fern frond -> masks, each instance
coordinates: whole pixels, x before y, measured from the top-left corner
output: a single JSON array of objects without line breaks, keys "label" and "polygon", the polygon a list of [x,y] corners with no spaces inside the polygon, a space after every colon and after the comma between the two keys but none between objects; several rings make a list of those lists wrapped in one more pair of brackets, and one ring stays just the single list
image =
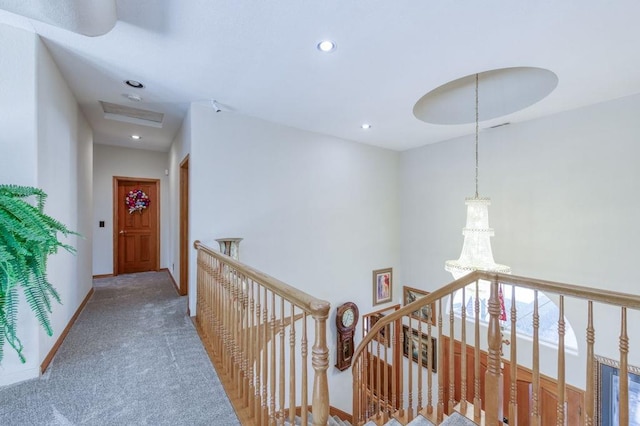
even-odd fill
[{"label": "fern frond", "polygon": [[[18,298],[18,289],[22,290],[29,305],[41,325],[50,337],[53,333],[49,316],[52,312],[52,299],[61,304],[60,296],[53,286],[48,282],[46,273],[48,256],[57,252],[61,248],[75,254],[75,249],[70,245],[62,243],[58,238],[59,233],[65,236],[80,235],[70,230],[62,223],[44,213],[46,194],[38,188],[1,184],[0,189],[0,362],[3,355],[2,350],[4,343],[8,343],[18,354],[24,363],[23,346],[16,334]],[[35,200],[35,206],[29,202]]]}]

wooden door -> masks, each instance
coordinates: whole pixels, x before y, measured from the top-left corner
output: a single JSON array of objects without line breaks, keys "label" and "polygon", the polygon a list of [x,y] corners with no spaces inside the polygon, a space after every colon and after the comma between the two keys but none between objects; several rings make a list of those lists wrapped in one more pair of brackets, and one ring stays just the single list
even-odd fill
[{"label": "wooden door", "polygon": [[188,295],[189,251],[189,155],[180,163],[180,274],[179,295]]},{"label": "wooden door", "polygon": [[[121,274],[159,270],[159,213],[160,209],[159,190],[159,180],[151,179],[133,179],[114,177],[114,214],[115,218],[114,223],[114,275]],[[148,195],[150,202],[147,208],[130,213],[125,201],[127,194],[131,191],[141,190]]]}]

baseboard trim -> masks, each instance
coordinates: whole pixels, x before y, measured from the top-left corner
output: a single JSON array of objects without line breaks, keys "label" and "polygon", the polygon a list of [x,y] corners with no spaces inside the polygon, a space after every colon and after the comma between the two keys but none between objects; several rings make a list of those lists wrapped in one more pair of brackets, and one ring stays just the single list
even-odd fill
[{"label": "baseboard trim", "polygon": [[93,279],[106,278],[114,277],[114,274],[101,274],[97,275],[93,275]]},{"label": "baseboard trim", "polygon": [[161,268],[160,271],[166,271],[170,278],[172,283],[173,283],[174,288],[179,296],[181,296],[180,294],[179,287],[176,282],[172,274],[168,268]]},{"label": "baseboard trim", "polygon": [[53,359],[59,348],[63,342],[71,328],[95,291],[92,287],[82,302],[57,340],[50,351],[41,364],[40,371],[41,374],[45,374],[44,373]]}]

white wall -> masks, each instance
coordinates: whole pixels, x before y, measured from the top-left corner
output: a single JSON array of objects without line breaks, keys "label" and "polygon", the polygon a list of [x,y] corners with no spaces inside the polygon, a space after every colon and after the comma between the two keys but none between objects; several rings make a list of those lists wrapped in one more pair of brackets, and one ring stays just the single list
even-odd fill
[{"label": "white wall", "polygon": [[[171,266],[170,271],[174,278],[174,280],[179,286],[181,269],[180,258],[180,164],[190,152],[190,132],[191,128],[190,123],[190,113],[188,113],[170,148],[169,155],[169,191],[171,200],[170,207],[170,215],[171,219],[169,237],[169,257]],[[192,246],[190,242],[189,246],[190,250]]]},{"label": "white wall", "polygon": [[38,376],[41,363],[91,288],[91,229],[88,225],[91,201],[92,132],[79,111],[75,99],[43,44],[34,33],[0,25],[0,52],[3,62],[0,72],[0,110],[4,112],[0,116],[0,182],[40,187],[49,194],[44,211],[59,220],[73,230],[80,232],[85,238],[70,237],[65,242],[76,247],[80,253],[76,257],[65,252],[49,257],[48,278],[61,295],[62,305],[54,304],[51,319],[54,335],[50,338],[41,329],[28,305],[24,301],[19,305],[18,334],[24,346],[25,364],[21,364],[12,349],[6,344],[4,348],[5,357],[0,366],[0,386]]},{"label": "white wall", "polygon": [[[330,366],[328,372],[331,389],[331,405],[350,411],[351,403],[351,371],[339,372],[335,367],[335,307],[347,301],[354,301],[363,313],[372,310],[372,270],[393,266],[395,274],[394,300],[400,297],[401,279],[398,263],[398,227],[399,219],[398,176],[398,153],[269,123],[228,113],[214,113],[210,108],[193,104],[191,110],[191,221],[192,237],[216,248],[215,237],[244,237],[240,247],[240,260],[317,297],[330,301],[332,306],[329,319]],[[195,290],[192,279],[190,291],[190,312],[194,312]]]},{"label": "white wall", "polygon": [[64,242],[78,249],[77,257],[61,249],[57,255],[50,258],[47,270],[49,280],[58,290],[63,304],[54,308],[51,318],[54,334],[51,338],[40,328],[40,360],[44,359],[92,287],[91,262],[91,234],[90,219],[92,215],[92,132],[80,111],[75,99],[48,51],[42,42],[38,42],[37,49],[38,167],[38,184],[48,195],[45,212],[65,224],[70,229],[80,233],[84,237],[70,236]]},{"label": "white wall", "polygon": [[[529,122],[480,132],[480,196],[491,196],[490,223],[496,234],[492,241],[495,261],[511,266],[514,274],[609,289],[637,295],[637,280],[629,267],[635,264],[638,253],[636,241],[640,231],[638,219],[640,213],[640,170],[638,166],[640,122],[637,118],[640,96],[633,96]],[[444,269],[444,261],[458,258],[463,240],[461,232],[465,219],[464,197],[473,196],[474,188],[473,135],[404,152],[401,156],[401,254],[403,275],[407,285],[433,290],[453,280]],[[566,314],[578,337],[580,354],[577,360],[568,359],[568,380],[579,386],[584,386],[586,303],[568,302]],[[600,342],[599,354],[617,359],[620,312],[605,313],[605,309],[597,309],[596,340]],[[631,338],[631,356],[636,366],[640,364],[640,340]],[[550,358],[545,368],[551,370],[556,358]],[[629,320],[632,325],[639,318],[631,316]]]},{"label": "white wall", "polygon": [[[36,51],[37,39],[35,35],[29,32],[0,24],[0,56],[3,62],[0,71],[0,130],[0,183],[37,186],[37,137],[36,114]],[[4,357],[0,367],[0,386],[38,376],[39,360],[38,324],[27,303],[23,299],[18,308],[19,337],[24,345],[23,353],[27,360],[26,364],[21,364],[13,349],[6,343],[4,347]]]},{"label": "white wall", "polygon": [[[171,268],[169,257],[169,230],[170,216],[169,180],[165,173],[168,168],[168,158],[167,153],[152,151],[131,149],[100,144],[98,140],[94,146],[93,181],[93,205],[94,209],[93,228],[93,275],[113,274],[113,176],[139,178],[160,179],[160,268]],[[105,227],[99,228],[99,221],[105,221]]]}]

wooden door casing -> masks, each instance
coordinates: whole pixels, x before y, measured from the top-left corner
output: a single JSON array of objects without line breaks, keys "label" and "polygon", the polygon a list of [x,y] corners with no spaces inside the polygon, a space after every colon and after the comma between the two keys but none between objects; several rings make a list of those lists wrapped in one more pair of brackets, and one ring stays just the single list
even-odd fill
[{"label": "wooden door casing", "polygon": [[[159,188],[159,179],[150,179],[114,177],[114,275],[159,270],[159,213],[160,209]],[[141,211],[137,211],[130,214],[125,203],[125,198],[129,191],[140,189],[148,195],[150,200],[149,206]]]},{"label": "wooden door casing", "polygon": [[[557,381],[540,374],[539,410],[542,425],[555,425],[557,416]],[[518,414],[517,425],[529,426],[530,418],[524,413],[530,413],[533,407],[532,402],[532,371],[525,367],[517,366],[517,394]],[[584,395],[584,391],[566,384],[565,399],[565,421],[568,426],[577,426],[582,424],[582,418]],[[474,389],[474,346],[467,345],[467,400],[473,403]],[[456,340],[454,344],[454,352],[455,384],[454,398],[456,402],[460,402],[461,390],[460,374],[461,346],[460,342]],[[510,366],[509,361],[504,361],[503,372],[503,416],[508,417],[509,410]],[[480,350],[480,394],[484,410],[484,380],[487,367],[487,353]],[[442,371],[449,371],[449,341],[448,337],[443,337],[444,352],[442,362]],[[444,393],[445,411],[447,411],[449,392],[449,381],[448,374],[444,374]],[[549,423],[545,421],[551,419]]]}]

